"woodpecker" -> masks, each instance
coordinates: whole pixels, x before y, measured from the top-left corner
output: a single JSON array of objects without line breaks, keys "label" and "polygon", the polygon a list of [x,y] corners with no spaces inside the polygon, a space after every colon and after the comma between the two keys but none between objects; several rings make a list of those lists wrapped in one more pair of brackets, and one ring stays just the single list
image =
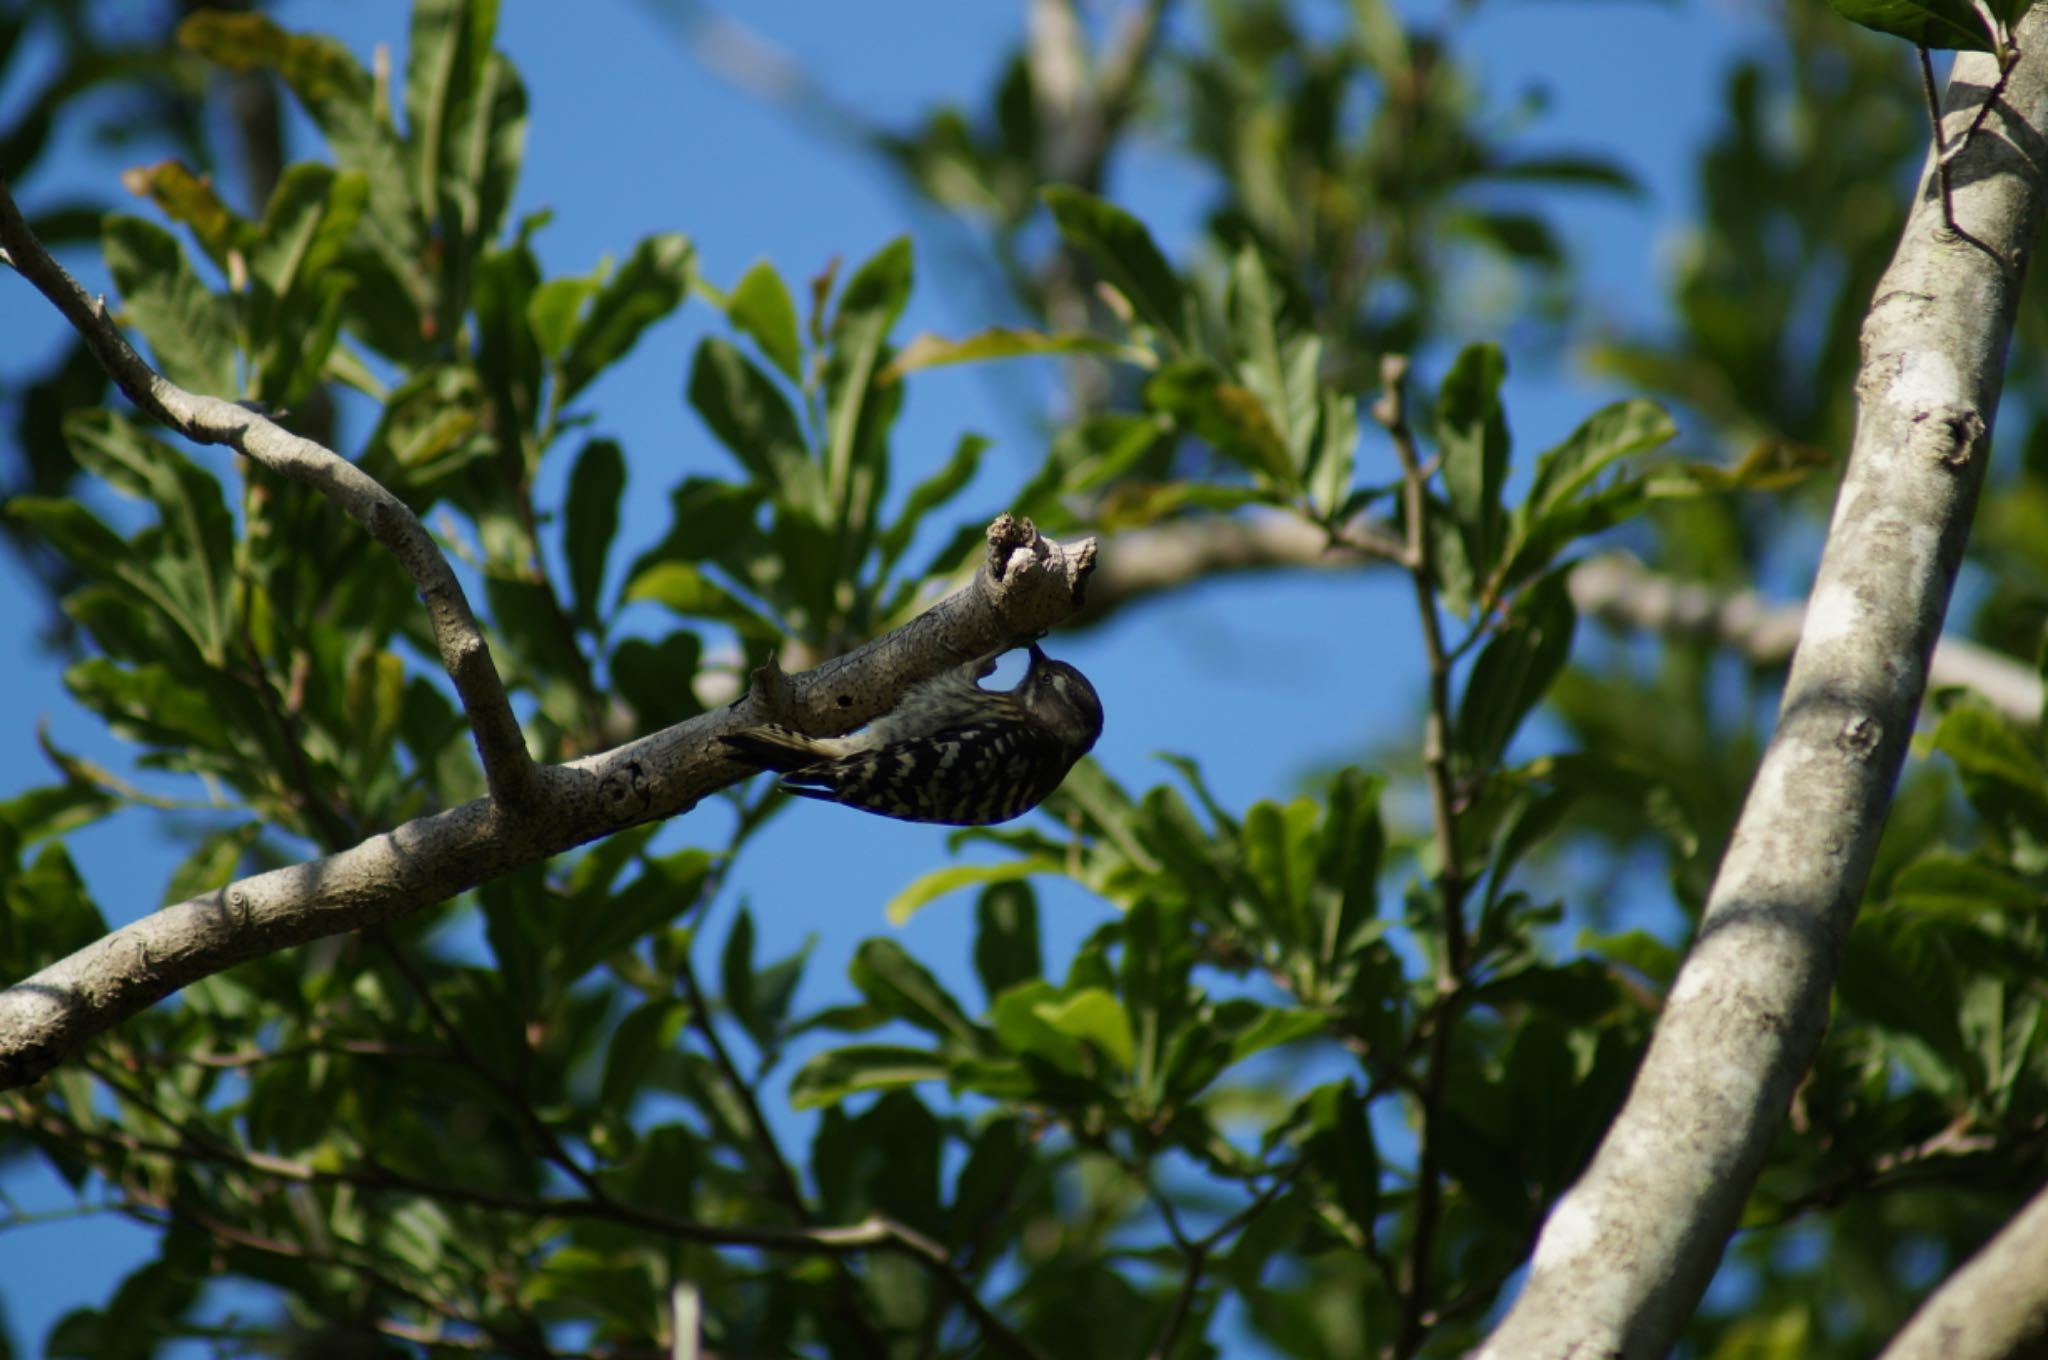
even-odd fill
[{"label": "woodpecker", "polygon": [[1028,671],[1014,691],[986,691],[976,682],[993,668],[993,657],[978,659],[911,688],[894,707],[860,731],[842,738],[814,738],[780,725],[762,725],[720,738],[736,758],[782,774],[781,787],[796,795],[834,802],[901,820],[956,825],[984,825],[1007,821],[1035,807],[1060,784],[1071,767],[1094,745],[1103,727],[1103,708],[1091,684],[1075,667],[1049,658],[1034,642]]}]

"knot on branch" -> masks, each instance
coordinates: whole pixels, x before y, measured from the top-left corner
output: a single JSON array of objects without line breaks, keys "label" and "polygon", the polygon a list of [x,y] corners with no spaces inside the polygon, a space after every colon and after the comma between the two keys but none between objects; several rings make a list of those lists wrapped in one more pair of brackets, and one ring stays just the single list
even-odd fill
[{"label": "knot on branch", "polygon": [[1967,465],[1982,443],[1986,432],[1986,423],[1982,415],[1972,407],[1955,404],[1946,404],[1936,408],[1919,412],[1913,418],[1912,441],[1924,454],[1948,467],[1959,468]]},{"label": "knot on branch", "polygon": [[617,826],[633,825],[645,819],[653,800],[646,768],[638,761],[629,761],[607,773],[599,782],[598,797],[604,816]]},{"label": "knot on branch", "polygon": [[750,717],[753,721],[789,725],[793,719],[795,706],[794,693],[788,674],[782,668],[776,655],[771,652],[763,664],[750,672],[751,683],[747,698],[750,708]]}]

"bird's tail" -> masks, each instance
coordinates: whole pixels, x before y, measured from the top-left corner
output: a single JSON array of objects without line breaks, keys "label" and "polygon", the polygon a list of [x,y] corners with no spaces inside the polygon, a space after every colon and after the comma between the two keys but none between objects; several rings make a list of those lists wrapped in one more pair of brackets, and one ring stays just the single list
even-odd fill
[{"label": "bird's tail", "polygon": [[814,739],[787,727],[776,725],[762,725],[723,736],[719,739],[735,757],[769,770],[789,773],[830,757]]}]

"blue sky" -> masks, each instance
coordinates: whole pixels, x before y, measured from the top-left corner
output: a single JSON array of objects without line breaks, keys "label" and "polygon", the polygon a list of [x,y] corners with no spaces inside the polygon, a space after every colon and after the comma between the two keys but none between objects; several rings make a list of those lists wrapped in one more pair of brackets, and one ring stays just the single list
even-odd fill
[{"label": "blue sky", "polygon": [[[852,264],[906,230],[919,241],[919,284],[903,331],[965,332],[1008,319],[985,311],[986,295],[947,275],[931,223],[873,162],[705,73],[661,4],[608,0],[573,6],[516,0],[506,5],[499,39],[527,82],[533,115],[516,215],[548,206],[555,216],[536,244],[549,273],[583,272],[649,233],[680,230],[694,239],[705,276],[725,285],[762,257],[799,283],[839,254]],[[1110,627],[1048,644],[1095,679],[1109,715],[1098,757],[1115,777],[1140,789],[1166,776],[1154,752],[1193,755],[1233,805],[1290,794],[1311,764],[1383,741],[1415,726],[1421,675],[1407,588],[1383,574],[1216,583],[1121,615]],[[1528,149],[1596,151],[1625,163],[1648,189],[1637,202],[1574,194],[1551,206],[1584,278],[1589,315],[1656,322],[1661,266],[1690,210],[1692,154],[1714,130],[1727,58],[1761,29],[1731,6],[1513,1],[1460,18],[1456,42],[1502,109],[1536,86],[1549,96],[1522,139]],[[938,0],[859,5],[840,0],[788,0],[733,8],[848,105],[902,126],[938,102],[974,100],[1022,31],[1022,6]],[[777,819],[736,878],[772,955],[817,936],[805,1002],[839,998],[845,961],[860,938],[890,931],[881,904],[945,855],[943,833],[805,803]],[[707,306],[693,301],[590,393],[585,404],[628,449],[635,481],[613,571],[658,535],[667,486],[690,472],[725,472],[720,453],[681,401],[682,374],[698,337],[721,327]],[[1044,395],[1047,372],[1020,365],[934,371],[912,380],[898,440],[899,489],[927,470],[969,429],[992,436],[996,450],[962,508],[992,515],[1042,451],[1041,436],[1018,416]],[[0,1294],[15,1343],[31,1354],[52,1322],[75,1305],[99,1302],[148,1248],[142,1232],[108,1219],[0,1233]],[[41,719],[64,746],[119,766],[128,754],[67,700],[55,664],[36,649],[41,606],[11,558],[0,558],[0,637],[15,657],[0,734],[0,797],[50,778],[34,740]],[[145,818],[125,817],[75,839],[74,851],[110,920],[129,920],[154,906],[177,848]],[[1519,459],[1533,457],[1615,392],[1593,388],[1556,357],[1512,348],[1509,402]],[[1147,218],[1171,254],[1191,239],[1204,184],[1159,147],[1143,147],[1116,167],[1111,194]],[[383,41],[401,64],[407,11],[399,0],[300,1],[277,11],[284,24],[333,32],[366,58]],[[51,154],[16,191],[30,210],[80,191],[112,194],[122,161],[76,141]],[[895,934],[971,998],[967,897],[936,903]],[[0,277],[0,364],[11,370],[55,348],[57,320],[23,284]],[[1070,894],[1048,894],[1047,948],[1054,963],[1107,909]],[[24,1208],[58,1208],[68,1197],[38,1169],[0,1171],[0,1183]],[[665,829],[658,845],[715,844],[715,831],[686,817]],[[1360,477],[1386,480],[1386,449],[1368,438],[1360,453]],[[19,97],[25,70],[0,89],[0,109]],[[72,259],[93,287],[105,287],[90,259]],[[709,934],[721,939],[733,904],[724,902]]]}]

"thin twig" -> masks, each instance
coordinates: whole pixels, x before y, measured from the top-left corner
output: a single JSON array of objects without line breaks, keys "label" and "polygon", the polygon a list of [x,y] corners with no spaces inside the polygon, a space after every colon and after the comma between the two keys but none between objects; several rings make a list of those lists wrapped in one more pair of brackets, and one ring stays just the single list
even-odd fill
[{"label": "thin twig", "polygon": [[1222,1245],[1264,1211],[1300,1170],[1302,1164],[1299,1160],[1275,1174],[1272,1183],[1209,1233],[1196,1240],[1186,1232],[1172,1203],[1147,1180],[1145,1186],[1166,1227],[1170,1239],[1186,1258],[1182,1283],[1159,1334],[1148,1353],[1148,1360],[1167,1360],[1191,1313],[1208,1260]]},{"label": "thin twig", "polygon": [[1937,176],[1945,224],[1950,232],[1960,235],[1954,213],[1948,149],[1939,94],[1929,49],[1923,45],[1916,47],[1936,155]]},{"label": "thin twig", "polygon": [[1373,408],[1374,416],[1387,431],[1402,468],[1407,570],[1413,583],[1428,670],[1428,710],[1425,722],[1423,760],[1432,807],[1444,944],[1438,960],[1436,1021],[1431,1029],[1419,1095],[1415,1220],[1401,1291],[1400,1323],[1392,1354],[1405,1357],[1417,1353],[1427,1329],[1436,1237],[1442,1214],[1442,1108],[1450,1061],[1454,1011],[1450,1000],[1460,992],[1468,962],[1463,904],[1466,887],[1459,858],[1455,797],[1450,759],[1451,732],[1450,659],[1440,631],[1428,533],[1427,476],[1406,417],[1404,386],[1408,365],[1405,356],[1389,355],[1382,360],[1383,395]]},{"label": "thin twig", "polygon": [[116,1149],[131,1156],[154,1156],[176,1161],[203,1161],[282,1181],[319,1186],[344,1186],[365,1192],[414,1194],[444,1202],[512,1214],[532,1220],[575,1219],[607,1222],[698,1245],[830,1256],[885,1250],[922,1264],[973,1318],[993,1350],[1017,1360],[1047,1360],[1033,1344],[1016,1333],[979,1298],[972,1285],[952,1265],[943,1246],[906,1225],[877,1214],[851,1225],[789,1228],[712,1224],[682,1218],[607,1197],[553,1197],[471,1188],[426,1180],[379,1166],[327,1171],[293,1159],[229,1147],[183,1130],[184,1144],[163,1144],[125,1133],[86,1129],[49,1107],[14,1098],[0,1103],[0,1124],[39,1130],[70,1141]]},{"label": "thin twig", "polygon": [[[768,1165],[773,1191],[796,1222],[808,1228],[817,1226],[812,1209],[759,1104],[752,1083],[741,1074],[717,1029],[686,949],[678,952],[678,983],[690,1008],[691,1022],[710,1051],[714,1063],[745,1112],[750,1125],[749,1134]],[[887,1342],[868,1314],[868,1301],[840,1259],[834,1283],[839,1315],[861,1338],[867,1353],[886,1354]],[[736,832],[734,850],[751,830],[750,820],[743,811],[741,830]],[[752,807],[755,812],[767,805],[767,797]]]},{"label": "thin twig", "polygon": [[1189,1252],[1181,1286],[1159,1335],[1147,1354],[1148,1360],[1167,1360],[1192,1310],[1206,1266],[1207,1253],[1197,1249]]},{"label": "thin twig", "polygon": [[350,1271],[374,1286],[459,1325],[472,1328],[491,1339],[500,1352],[526,1356],[536,1360],[560,1360],[537,1329],[530,1333],[516,1332],[482,1319],[470,1316],[430,1293],[413,1288],[378,1267],[336,1252],[317,1252],[305,1246],[250,1232],[238,1225],[169,1200],[148,1196],[137,1187],[128,1187],[144,1208],[151,1208],[171,1219],[182,1219],[201,1228],[220,1243],[316,1265],[326,1265]]},{"label": "thin twig", "polygon": [[498,1095],[537,1140],[542,1157],[562,1170],[593,1199],[604,1200],[609,1198],[594,1174],[577,1161],[557,1134],[538,1113],[519,1086],[483,1061],[433,994],[429,984],[386,930],[380,927],[368,932],[411,987],[434,1025],[462,1063]]}]

